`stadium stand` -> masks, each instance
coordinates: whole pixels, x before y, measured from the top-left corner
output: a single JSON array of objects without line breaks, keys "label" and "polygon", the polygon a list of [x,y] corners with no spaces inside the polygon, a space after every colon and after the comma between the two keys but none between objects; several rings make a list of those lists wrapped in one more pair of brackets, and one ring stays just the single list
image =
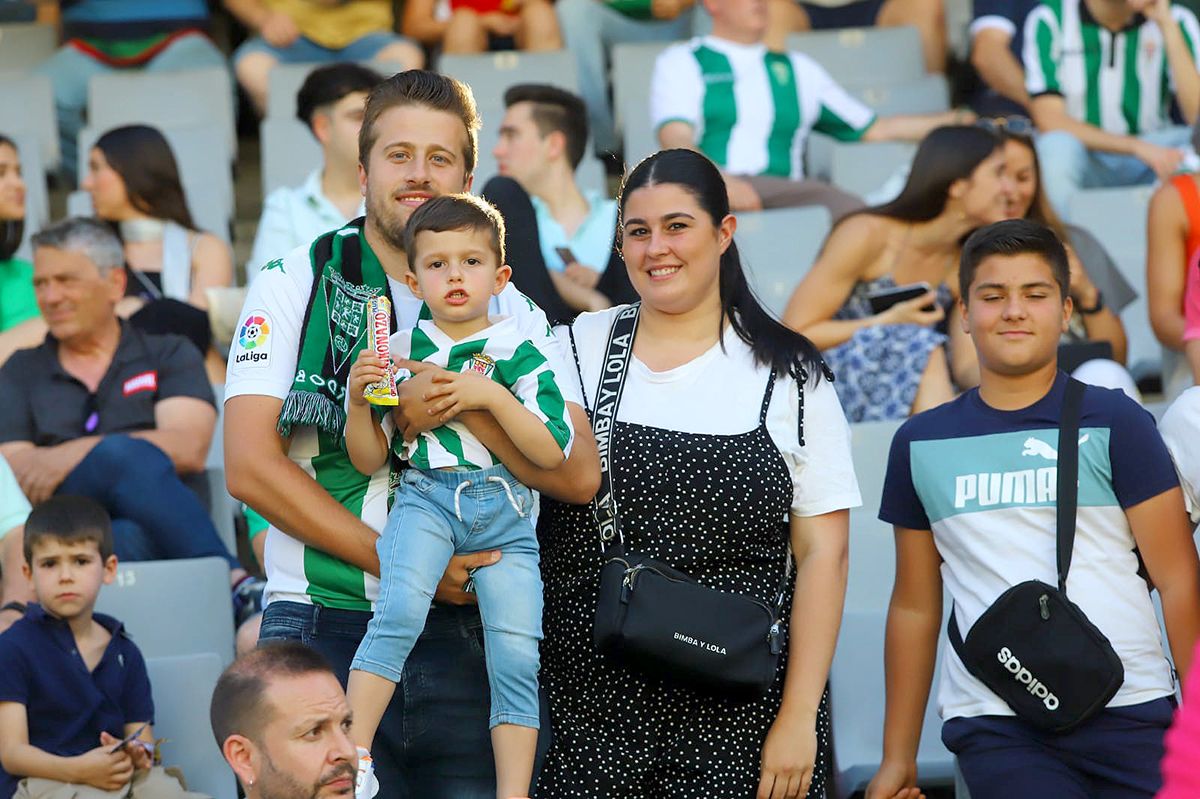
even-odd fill
[{"label": "stadium stand", "polygon": [[52,55],[57,47],[57,34],[53,26],[48,25],[23,23],[0,24],[0,70],[23,70],[31,68]]},{"label": "stadium stand", "polygon": [[31,133],[39,144],[42,164],[47,171],[57,168],[60,157],[60,147],[57,130],[57,120],[51,83],[47,77],[19,71],[12,72],[0,71],[0,128],[8,135]]},{"label": "stadium stand", "polygon": [[[795,286],[812,265],[831,224],[829,210],[819,206],[776,209],[738,215],[736,238],[743,263],[748,271],[748,278],[757,296],[776,317],[781,314]],[[787,230],[790,234],[785,237],[778,234],[779,230]]]}]

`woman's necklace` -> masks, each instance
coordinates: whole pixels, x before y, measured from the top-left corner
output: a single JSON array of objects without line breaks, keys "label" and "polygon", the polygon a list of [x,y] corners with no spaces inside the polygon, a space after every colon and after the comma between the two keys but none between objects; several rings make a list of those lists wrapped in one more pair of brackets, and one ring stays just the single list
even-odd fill
[{"label": "woman's necklace", "polygon": [[163,238],[166,222],[160,219],[148,218],[134,218],[119,222],[119,228],[122,241],[126,243],[137,243],[151,241],[158,241]]}]

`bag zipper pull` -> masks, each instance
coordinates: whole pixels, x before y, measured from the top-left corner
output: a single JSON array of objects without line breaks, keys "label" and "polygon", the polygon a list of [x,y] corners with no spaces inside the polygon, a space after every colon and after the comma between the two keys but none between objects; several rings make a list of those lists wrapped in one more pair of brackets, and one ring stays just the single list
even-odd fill
[{"label": "bag zipper pull", "polygon": [[620,599],[623,604],[628,604],[632,592],[637,571],[643,567],[639,565],[626,570],[623,579]]},{"label": "bag zipper pull", "polygon": [[1044,594],[1039,597],[1040,613],[1042,620],[1050,620],[1050,614],[1048,606],[1048,595]]},{"label": "bag zipper pull", "polygon": [[776,655],[780,654],[781,650],[780,622],[778,620],[773,623],[769,629],[768,637],[769,649],[772,655]]}]

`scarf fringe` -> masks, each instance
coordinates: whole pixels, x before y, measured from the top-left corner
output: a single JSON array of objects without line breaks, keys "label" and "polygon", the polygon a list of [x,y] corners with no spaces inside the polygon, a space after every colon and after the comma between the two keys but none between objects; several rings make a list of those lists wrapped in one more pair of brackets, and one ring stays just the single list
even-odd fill
[{"label": "scarf fringe", "polygon": [[327,396],[311,391],[302,391],[293,389],[284,401],[277,422],[277,431],[284,436],[290,436],[294,426],[314,426],[341,441],[344,432],[346,417],[345,411]]}]

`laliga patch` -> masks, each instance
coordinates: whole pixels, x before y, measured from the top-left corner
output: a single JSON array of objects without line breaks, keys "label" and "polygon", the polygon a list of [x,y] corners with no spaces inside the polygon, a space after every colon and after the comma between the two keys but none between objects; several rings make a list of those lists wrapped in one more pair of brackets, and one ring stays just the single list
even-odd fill
[{"label": "laliga patch", "polygon": [[153,392],[157,390],[157,370],[151,370],[140,373],[126,380],[122,386],[122,390],[123,396],[127,397],[139,392],[148,391]]},{"label": "laliga patch", "polygon": [[495,361],[490,356],[480,353],[472,356],[470,360],[465,361],[462,366],[460,372],[475,372],[480,374],[485,377],[491,377],[495,369]]},{"label": "laliga patch", "polygon": [[263,367],[269,365],[272,336],[272,325],[267,312],[256,310],[249,313],[239,328],[237,333],[236,352],[233,358],[234,364],[245,367]]}]

